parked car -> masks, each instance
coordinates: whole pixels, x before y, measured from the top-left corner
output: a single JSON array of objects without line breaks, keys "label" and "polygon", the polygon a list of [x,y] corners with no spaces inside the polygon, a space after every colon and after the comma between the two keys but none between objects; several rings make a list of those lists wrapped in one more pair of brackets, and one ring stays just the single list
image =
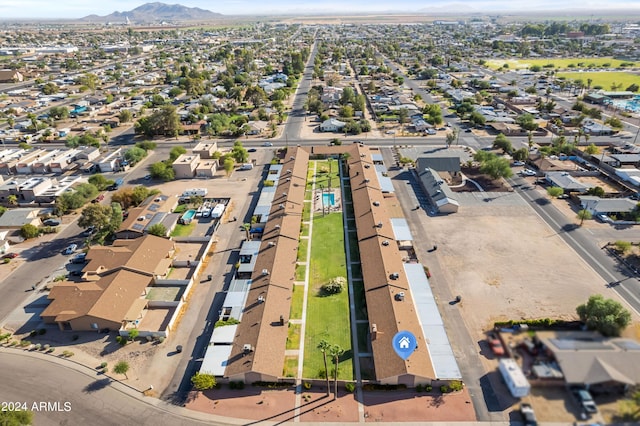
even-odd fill
[{"label": "parked car", "polygon": [[525,162],[521,161],[515,161],[511,164],[514,166],[524,166],[525,164]]},{"label": "parked car", "polygon": [[3,255],[2,254],[2,259],[13,259],[19,256],[19,254],[17,253],[11,252],[13,253],[7,253]]},{"label": "parked car", "polygon": [[502,344],[498,338],[494,336],[490,336],[488,340],[490,347],[492,351],[495,356],[504,356],[505,352],[504,348]]},{"label": "parked car", "polygon": [[257,151],[258,150],[254,148],[250,148],[249,150],[248,148],[248,152],[252,153]]},{"label": "parked car", "polygon": [[265,142],[264,141],[263,146],[268,147],[272,147],[273,145],[273,143],[269,142]]},{"label": "parked car", "polygon": [[63,252],[63,254],[68,255],[72,254],[77,249],[77,245],[75,244],[70,244]]},{"label": "parked car", "polygon": [[58,226],[62,223],[58,220],[54,219],[47,219],[42,223],[46,226]]},{"label": "parked car", "polygon": [[144,176],[144,180],[151,180],[152,176],[149,174]]},{"label": "parked car", "polygon": [[524,426],[537,426],[537,420],[533,409],[531,405],[527,403],[522,403],[520,407],[520,412],[523,418]]},{"label": "parked car", "polygon": [[86,262],[86,253],[80,253],[76,255],[71,259],[70,263],[75,264],[81,264]]},{"label": "parked car", "polygon": [[589,414],[597,413],[597,407],[591,395],[588,390],[579,388],[577,388],[572,390],[582,408]]},{"label": "parked car", "polygon": [[524,169],[520,171],[520,174],[523,176],[536,176],[536,172],[530,169]]},{"label": "parked car", "polygon": [[436,130],[429,128],[431,129],[427,129],[426,132],[429,135],[435,135],[437,134]]}]

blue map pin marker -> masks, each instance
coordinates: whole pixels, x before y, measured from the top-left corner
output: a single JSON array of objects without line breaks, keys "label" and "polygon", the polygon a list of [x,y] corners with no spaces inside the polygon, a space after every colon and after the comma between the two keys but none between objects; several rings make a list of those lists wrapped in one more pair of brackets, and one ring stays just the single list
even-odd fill
[{"label": "blue map pin marker", "polygon": [[405,360],[414,352],[417,347],[417,341],[415,337],[411,332],[407,331],[400,331],[393,337],[392,342],[393,348],[399,357]]}]

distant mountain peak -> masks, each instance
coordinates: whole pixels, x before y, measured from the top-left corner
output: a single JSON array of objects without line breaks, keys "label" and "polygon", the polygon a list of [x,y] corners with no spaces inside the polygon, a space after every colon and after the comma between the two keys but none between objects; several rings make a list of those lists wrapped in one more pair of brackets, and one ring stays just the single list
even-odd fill
[{"label": "distant mountain peak", "polygon": [[178,4],[168,4],[160,2],[152,2],[141,5],[130,11],[121,12],[117,11],[105,16],[90,15],[80,19],[85,21],[102,22],[122,21],[127,18],[131,22],[140,22],[181,21],[202,21],[216,19],[223,15],[195,7],[188,7]]}]

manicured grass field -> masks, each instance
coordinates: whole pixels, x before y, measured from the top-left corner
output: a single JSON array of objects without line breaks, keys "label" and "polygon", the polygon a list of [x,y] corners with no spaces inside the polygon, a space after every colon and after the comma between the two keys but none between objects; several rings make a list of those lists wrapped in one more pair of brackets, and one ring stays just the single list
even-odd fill
[{"label": "manicured grass field", "polygon": [[332,188],[339,188],[340,184],[339,179],[339,161],[335,160],[330,161],[326,160],[327,161],[317,161],[316,172],[314,177],[316,182],[316,189],[320,189],[319,187],[327,188],[330,182]]},{"label": "manicured grass field", "polygon": [[322,353],[317,349],[318,343],[324,339],[330,344],[339,346],[345,351],[339,362],[339,379],[353,380],[353,352],[351,346],[351,334],[350,327],[348,290],[344,289],[341,293],[329,296],[324,296],[319,293],[321,285],[338,276],[346,277],[346,258],[344,248],[344,238],[342,230],[342,213],[333,213],[325,216],[319,215],[314,216],[311,250],[310,278],[307,310],[303,378],[319,378],[324,369]]},{"label": "manicured grass field", "polygon": [[548,69],[573,69],[569,66],[572,65],[576,68],[618,68],[621,63],[627,63],[631,62],[605,57],[597,57],[595,58],[569,58],[523,59],[490,59],[486,61],[486,66],[496,69],[502,68],[505,63],[509,64],[509,69],[525,69],[535,65],[543,67],[546,65],[553,64],[555,68],[545,68]]},{"label": "manicured grass field", "polygon": [[172,230],[171,234],[172,237],[176,237],[189,236],[195,228],[196,222],[191,222],[190,224],[186,225],[177,224],[173,231]]},{"label": "manicured grass field", "polygon": [[290,319],[302,319],[302,312],[304,292],[303,286],[299,285],[294,285],[293,288],[292,301],[290,311]]},{"label": "manicured grass field", "polygon": [[295,280],[298,281],[304,281],[305,277],[306,270],[306,266],[302,265],[296,265],[295,276]]},{"label": "manicured grass field", "polygon": [[306,261],[308,244],[309,240],[310,239],[300,239],[299,242],[298,250],[297,255],[297,260],[300,262]]},{"label": "manicured grass field", "polygon": [[288,334],[286,346],[286,349],[299,349],[300,345],[300,334],[301,324],[293,324],[289,323],[288,328]]},{"label": "manicured grass field", "polygon": [[296,356],[286,356],[285,358],[285,362],[283,374],[284,377],[294,377],[297,375],[298,363],[298,357]]},{"label": "manicured grass field", "polygon": [[598,86],[602,86],[604,90],[611,90],[611,86],[613,83],[622,84],[622,90],[624,90],[632,84],[640,85],[640,76],[625,72],[590,72],[586,73],[574,72],[557,73],[557,77],[563,77],[569,80],[581,80],[587,85],[587,79],[592,79],[591,87]]},{"label": "manicured grass field", "polygon": [[307,224],[302,224],[301,226],[301,230],[300,232],[301,236],[309,236],[309,225]]}]

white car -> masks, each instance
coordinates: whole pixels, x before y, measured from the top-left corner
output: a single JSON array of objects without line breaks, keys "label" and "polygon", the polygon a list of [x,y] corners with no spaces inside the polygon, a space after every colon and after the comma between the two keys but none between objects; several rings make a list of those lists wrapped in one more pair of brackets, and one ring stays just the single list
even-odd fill
[{"label": "white car", "polygon": [[526,164],[522,161],[515,161],[511,164],[514,166],[523,166]]},{"label": "white car", "polygon": [[273,145],[274,144],[270,142],[267,142],[263,143],[263,146],[268,147],[272,147]]},{"label": "white car", "polygon": [[528,169],[524,169],[520,171],[520,174],[524,176],[536,176],[536,172],[532,170]]}]

